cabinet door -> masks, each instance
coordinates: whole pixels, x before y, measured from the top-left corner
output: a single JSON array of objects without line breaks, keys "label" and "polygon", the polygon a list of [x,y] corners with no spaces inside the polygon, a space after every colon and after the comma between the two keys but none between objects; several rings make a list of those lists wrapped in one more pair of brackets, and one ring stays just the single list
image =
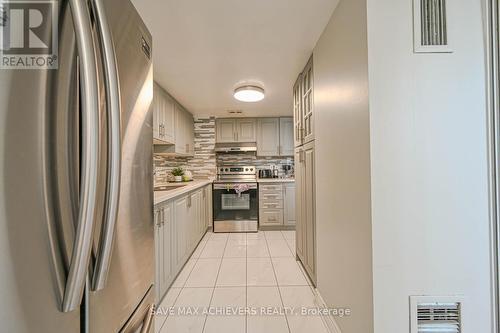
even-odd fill
[{"label": "cabinet door", "polygon": [[296,196],[295,204],[296,210],[296,251],[297,255],[304,264],[305,260],[305,256],[304,256],[306,245],[305,247],[305,243],[306,237],[305,236],[306,228],[305,230],[304,207],[304,190],[303,173],[304,171],[303,154],[302,148],[297,148],[295,152],[295,174]]},{"label": "cabinet door", "polygon": [[153,95],[153,101],[152,105],[153,111],[153,139],[159,140],[160,139],[159,134],[159,125],[160,127],[159,119],[158,106],[157,108],[158,100],[158,91],[156,83],[154,84]]},{"label": "cabinet door", "polygon": [[304,147],[303,159],[304,161],[303,184],[306,195],[304,195],[305,213],[304,217],[305,221],[306,246],[305,251],[305,267],[313,280],[315,279],[315,251],[316,247],[315,226],[315,175],[314,167],[315,161],[315,153],[313,144],[310,144]]},{"label": "cabinet door", "polygon": [[208,194],[207,207],[208,211],[206,227],[212,226],[213,224],[213,190],[212,185],[208,185],[207,188]]},{"label": "cabinet door", "polygon": [[203,214],[202,213],[202,218],[200,222],[201,226],[201,234],[202,236],[205,232],[208,226],[209,210],[209,199],[210,201],[208,186],[205,186],[202,191],[203,195],[202,198],[201,207]]},{"label": "cabinet door", "polygon": [[187,145],[186,139],[187,135],[186,134],[186,117],[182,108],[177,104],[175,106],[175,118],[176,128],[179,129],[176,133],[175,142],[175,152],[178,154],[186,154],[186,143]]},{"label": "cabinet door", "polygon": [[232,119],[218,119],[216,122],[216,141],[219,143],[231,143],[236,141],[236,120]]},{"label": "cabinet door", "polygon": [[302,105],[303,109],[302,124],[302,138],[304,144],[310,142],[314,139],[314,104],[313,73],[313,69],[312,56],[303,72],[302,91]]},{"label": "cabinet door", "polygon": [[260,210],[259,219],[259,224],[262,226],[282,226],[283,224],[283,210],[281,209],[262,209]]},{"label": "cabinet door", "polygon": [[179,198],[174,201],[174,233],[176,241],[176,251],[174,266],[176,271],[182,267],[184,263],[187,258],[187,234],[188,232],[187,227],[189,224],[189,217],[188,196],[184,196]]},{"label": "cabinet door", "polygon": [[256,142],[256,120],[254,119],[238,119],[236,123],[236,141],[239,142]]},{"label": "cabinet door", "polygon": [[295,204],[296,198],[296,188],[294,183],[283,184],[284,192],[284,225],[296,225],[296,212],[295,208],[296,202]]},{"label": "cabinet door", "polygon": [[172,283],[174,278],[173,273],[173,259],[172,252],[173,238],[172,231],[173,227],[172,204],[168,203],[169,204],[164,205],[162,209],[163,219],[162,223],[163,243],[162,267],[163,269],[163,277],[161,281],[161,288],[163,295],[165,294]]},{"label": "cabinet door", "polygon": [[194,141],[195,137],[194,130],[194,119],[192,115],[189,112],[185,111],[186,121],[185,125],[186,131],[186,154],[190,156],[194,156]]},{"label": "cabinet door", "polygon": [[191,214],[191,218],[190,222],[192,226],[191,241],[191,246],[190,251],[194,250],[197,244],[200,239],[201,234],[200,227],[200,221],[202,217],[201,206],[202,194],[202,190],[197,190],[191,194],[191,206],[190,208],[192,212]]},{"label": "cabinet door", "polygon": [[280,118],[280,146],[279,148],[280,156],[294,156],[294,129],[293,118]]},{"label": "cabinet door", "polygon": [[161,219],[161,207],[155,207],[154,213],[155,217],[155,263],[156,267],[155,272],[155,291],[157,303],[161,300],[163,296],[163,290],[164,286],[162,285],[163,275],[162,277],[163,267],[164,244],[163,237],[163,233]]},{"label": "cabinet door", "polygon": [[298,147],[302,145],[302,131],[301,133],[303,116],[302,112],[303,108],[302,107],[302,74],[300,74],[294,86],[293,91],[293,100],[294,118],[293,116],[294,122],[294,147]]},{"label": "cabinet door", "polygon": [[279,130],[279,118],[262,118],[258,120],[257,133],[257,156],[279,156],[279,141],[280,137]]},{"label": "cabinet door", "polygon": [[165,93],[164,96],[163,118],[163,122],[164,128],[163,127],[164,140],[169,143],[174,144],[175,142],[175,102],[169,95]]}]

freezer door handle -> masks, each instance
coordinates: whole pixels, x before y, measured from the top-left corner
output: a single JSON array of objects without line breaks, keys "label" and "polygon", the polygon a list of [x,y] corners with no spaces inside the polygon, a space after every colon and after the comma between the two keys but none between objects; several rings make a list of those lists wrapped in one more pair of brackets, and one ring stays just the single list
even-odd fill
[{"label": "freezer door handle", "polygon": [[92,281],[92,290],[95,291],[101,290],[105,287],[111,261],[118,211],[120,191],[121,149],[121,102],[119,80],[116,59],[116,55],[111,33],[102,0],[93,0],[92,3],[96,19],[104,70],[104,83],[106,94],[106,103],[109,123],[108,130],[108,162],[106,194],[105,217],[102,226],[101,234]]},{"label": "freezer door handle", "polygon": [[81,103],[82,107],[81,117],[82,121],[81,170],[80,200],[79,204],[78,221],[71,259],[62,304],[62,312],[72,312],[80,306],[86,280],[91,251],[94,222],[94,214],[97,198],[99,149],[98,145],[99,139],[99,105],[98,98],[99,94],[97,80],[97,72],[89,9],[84,0],[69,0],[74,24],[77,46],[81,69],[80,74],[82,97]]}]

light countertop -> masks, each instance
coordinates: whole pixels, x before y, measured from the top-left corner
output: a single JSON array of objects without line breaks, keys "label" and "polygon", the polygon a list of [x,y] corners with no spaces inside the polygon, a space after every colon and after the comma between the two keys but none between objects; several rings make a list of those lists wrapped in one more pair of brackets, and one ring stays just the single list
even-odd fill
[{"label": "light countertop", "polygon": [[259,178],[258,181],[258,183],[291,183],[295,182],[295,179],[293,178]]},{"label": "light countertop", "polygon": [[214,181],[210,179],[204,179],[202,180],[195,180],[191,182],[187,183],[187,185],[177,188],[166,191],[154,191],[154,203],[155,205],[182,195],[192,191],[210,184]]}]

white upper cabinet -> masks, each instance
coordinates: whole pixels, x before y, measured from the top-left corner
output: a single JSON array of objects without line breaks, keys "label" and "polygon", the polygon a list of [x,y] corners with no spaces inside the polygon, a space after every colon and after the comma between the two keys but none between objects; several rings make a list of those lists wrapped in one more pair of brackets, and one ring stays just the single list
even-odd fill
[{"label": "white upper cabinet", "polygon": [[217,143],[235,143],[256,142],[256,120],[251,118],[240,118],[238,119],[217,119],[216,124],[216,135]]},{"label": "white upper cabinet", "polygon": [[303,120],[302,111],[302,74],[300,74],[294,86],[293,91],[293,97],[294,119],[294,146],[297,147],[301,146],[303,144],[302,137],[302,118]]},{"label": "white upper cabinet", "polygon": [[295,148],[314,140],[314,89],[313,66],[313,60],[312,56],[303,71],[299,76],[293,88],[294,102],[294,136]]},{"label": "white upper cabinet", "polygon": [[176,107],[176,126],[178,135],[176,136],[175,145],[175,153],[179,155],[183,155],[190,156],[194,155],[194,120],[192,115],[180,106],[178,104]]},{"label": "white upper cabinet", "polygon": [[257,156],[294,156],[294,147],[293,118],[284,118],[260,118],[257,122]]},{"label": "white upper cabinet", "polygon": [[194,120],[192,114],[186,110],[155,82],[154,87],[153,110],[153,141],[155,145],[154,149],[156,154],[171,155],[190,156],[194,156]]},{"label": "white upper cabinet", "polygon": [[279,118],[258,118],[257,133],[257,156],[279,156],[280,134],[279,130],[280,126],[280,122]]},{"label": "white upper cabinet", "polygon": [[170,143],[175,143],[175,102],[169,95],[165,95],[163,116],[164,140]]},{"label": "white upper cabinet", "polygon": [[280,156],[294,156],[294,123],[293,118],[280,118],[280,146],[279,148]]},{"label": "white upper cabinet", "polygon": [[243,118],[245,119],[237,119],[236,122],[236,136],[237,142],[256,142],[256,121],[257,120],[253,119]]},{"label": "white upper cabinet", "polygon": [[216,124],[216,138],[218,143],[229,143],[236,142],[236,120],[234,119],[217,119]]},{"label": "white upper cabinet", "polygon": [[175,113],[174,108],[175,102],[155,81],[154,85],[153,106],[153,133],[154,143],[159,144],[171,144],[175,142]]}]

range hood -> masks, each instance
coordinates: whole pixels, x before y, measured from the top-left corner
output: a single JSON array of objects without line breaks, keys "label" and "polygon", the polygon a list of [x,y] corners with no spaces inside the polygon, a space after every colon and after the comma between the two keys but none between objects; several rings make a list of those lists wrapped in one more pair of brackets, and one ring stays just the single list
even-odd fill
[{"label": "range hood", "polygon": [[256,152],[257,150],[256,143],[226,143],[224,144],[216,144],[215,147],[215,152],[218,153],[243,153]]}]

